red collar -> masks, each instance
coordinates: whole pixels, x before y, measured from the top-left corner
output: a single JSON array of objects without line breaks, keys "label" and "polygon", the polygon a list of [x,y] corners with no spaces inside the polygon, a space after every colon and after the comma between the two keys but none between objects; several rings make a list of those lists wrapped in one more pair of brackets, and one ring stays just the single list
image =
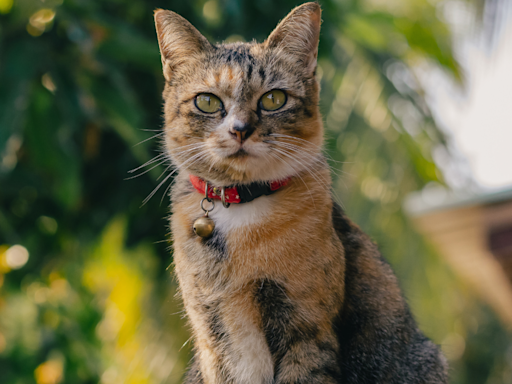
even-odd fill
[{"label": "red collar", "polygon": [[[289,183],[290,178],[286,178],[286,179],[275,181],[268,183],[253,183],[246,185],[238,185],[227,187],[225,187],[225,203],[246,203],[251,201],[258,197],[265,195],[270,195]],[[205,181],[197,176],[191,174],[189,177],[192,184],[197,191],[204,195],[205,193]],[[214,199],[221,200],[221,188],[212,186],[208,183],[208,189],[207,194],[210,199]]]}]

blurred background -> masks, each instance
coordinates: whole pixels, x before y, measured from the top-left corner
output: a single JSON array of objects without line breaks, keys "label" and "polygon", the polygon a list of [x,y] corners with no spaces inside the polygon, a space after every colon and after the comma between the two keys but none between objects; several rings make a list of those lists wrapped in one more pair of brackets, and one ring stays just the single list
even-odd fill
[{"label": "blurred background", "polygon": [[[299,1],[245,0],[120,0],[98,1],[72,0],[0,0],[0,384],[180,383],[192,350],[172,271],[167,219],[169,213],[165,182],[145,205],[143,201],[160,183],[164,167],[150,162],[160,151],[163,76],[152,16],[154,8],[172,9],[184,16],[212,41],[261,41]],[[320,0],[324,12],[317,73],[322,87],[321,106],[326,128],[326,152],[332,161],[335,194],[353,219],[372,236],[394,268],[421,329],[443,349],[450,362],[451,384],[511,384],[512,376],[512,188],[512,113],[510,109],[512,81],[512,8],[509,0]]]}]

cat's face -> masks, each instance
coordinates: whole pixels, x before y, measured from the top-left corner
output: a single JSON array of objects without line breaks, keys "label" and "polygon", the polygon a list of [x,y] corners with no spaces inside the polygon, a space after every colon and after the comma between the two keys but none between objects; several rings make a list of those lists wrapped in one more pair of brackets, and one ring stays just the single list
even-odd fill
[{"label": "cat's face", "polygon": [[323,135],[322,123],[318,110],[318,85],[314,76],[320,19],[320,9],[316,3],[307,3],[291,12],[264,43],[238,43],[213,46],[186,20],[171,11],[157,11],[155,16],[166,81],[164,94],[166,147],[173,161],[177,166],[218,185],[278,180],[295,175],[317,162]]}]

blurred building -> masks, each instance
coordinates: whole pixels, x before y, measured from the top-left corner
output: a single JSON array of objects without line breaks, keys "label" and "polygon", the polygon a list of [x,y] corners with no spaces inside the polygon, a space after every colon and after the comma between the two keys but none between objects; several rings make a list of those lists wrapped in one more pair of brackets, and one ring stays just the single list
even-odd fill
[{"label": "blurred building", "polygon": [[421,233],[425,235],[443,256],[455,272],[469,284],[498,314],[506,325],[512,328],[512,188],[496,192],[469,196],[447,191],[443,188],[435,187],[410,195],[406,201],[406,210]]}]

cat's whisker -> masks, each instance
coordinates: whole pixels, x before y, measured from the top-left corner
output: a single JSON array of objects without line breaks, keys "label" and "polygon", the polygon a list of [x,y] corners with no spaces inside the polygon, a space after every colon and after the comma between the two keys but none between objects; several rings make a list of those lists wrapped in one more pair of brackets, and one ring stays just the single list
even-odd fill
[{"label": "cat's whisker", "polygon": [[321,153],[317,151],[310,150],[306,148],[293,144],[285,142],[279,141],[268,141],[273,144],[291,149],[298,153],[305,151],[305,154],[310,156],[311,157],[316,158],[323,157],[322,153]]},{"label": "cat's whisker", "polygon": [[162,240],[154,241],[153,244],[158,244],[171,242],[170,241],[169,239],[166,239]]},{"label": "cat's whisker", "polygon": [[[294,137],[285,137],[280,139],[278,142],[287,144],[291,145],[295,145],[303,150],[313,153],[322,153],[324,157],[328,158],[328,161],[338,164],[344,164],[348,162],[343,162],[336,160],[324,149],[306,140],[298,138],[294,138],[298,141],[289,141]],[[295,144],[302,144],[305,146],[299,146]],[[307,147],[311,146],[312,148]]]},{"label": "cat's whisker", "polygon": [[[195,145],[199,143],[203,143],[201,144],[205,143],[203,141],[196,138],[199,141],[195,142],[185,145],[181,145],[180,148],[185,148],[190,146]],[[185,135],[184,135],[185,137],[187,136]]]},{"label": "cat's whisker", "polygon": [[[274,148],[275,151],[287,157],[298,165],[304,166],[305,164],[299,161],[299,159],[298,159],[288,152],[282,149],[278,149]],[[327,185],[318,178],[315,174],[315,173],[310,170],[309,167],[305,166],[304,169],[306,171],[318,182],[325,187],[327,187]],[[286,162],[289,165],[295,170],[297,176],[299,176],[308,189],[310,189],[309,188],[300,175],[299,171],[290,163]]]},{"label": "cat's whisker", "polygon": [[202,143],[204,144],[194,144],[194,147],[190,148],[174,153],[173,154],[174,157],[177,158],[181,156],[181,157],[185,154],[196,156],[193,154],[195,151],[202,150],[198,153],[205,153],[205,151],[203,150],[206,146],[206,144]]},{"label": "cat's whisker", "polygon": [[163,184],[179,169],[176,169],[172,172],[161,181],[155,189],[144,199],[142,204],[141,207],[145,205],[154,195]]},{"label": "cat's whisker", "polygon": [[179,165],[176,165],[176,168],[160,182],[156,188],[143,200],[143,202],[142,206],[146,204],[154,195],[167,180],[175,173],[181,168],[189,162],[192,161],[198,156],[202,155],[205,152],[200,152],[200,153],[190,157],[190,158],[186,160],[183,164]]},{"label": "cat's whisker", "polygon": [[[342,181],[345,186],[347,186],[346,185],[344,181],[343,176],[338,173],[339,172],[350,175],[349,173],[344,171],[340,169],[338,170],[329,164],[324,161],[326,161],[325,159],[316,158],[311,160],[319,161],[323,164],[327,165],[331,172],[336,175],[338,179]],[[331,187],[331,191],[337,203],[341,205],[342,206],[344,206],[336,190],[332,185]],[[301,147],[295,146],[288,148],[292,150],[299,152],[299,154],[305,155],[309,157],[312,157],[309,154],[300,152]],[[282,142],[278,142],[279,144],[283,144]],[[292,147],[296,147],[296,149],[294,148]]]},{"label": "cat's whisker", "polygon": [[315,201],[312,193],[309,187],[302,177],[297,171],[296,168],[285,159],[274,153],[270,152],[271,157],[278,160],[283,162],[291,167],[295,170],[296,174],[296,175],[302,182],[308,191],[308,192],[313,203],[313,205],[316,209]]},{"label": "cat's whisker", "polygon": [[292,152],[290,153],[296,154],[299,156],[303,156],[307,157],[310,161],[314,163],[325,164],[325,160],[320,153],[315,152],[314,155],[311,154],[307,152],[302,151],[301,147],[280,142],[275,142],[274,144],[279,147],[283,149],[286,149],[289,154],[291,150]]},{"label": "cat's whisker", "polygon": [[128,177],[123,180],[129,180],[134,179],[143,175],[160,166],[164,164],[169,159],[163,159],[163,160],[159,162],[155,165],[139,174],[129,177]]},{"label": "cat's whisker", "polygon": [[[319,179],[319,177],[306,165],[304,168],[317,182],[326,188],[328,188],[328,185],[323,181]],[[298,159],[293,156],[293,153],[291,153],[281,148],[279,151],[284,155],[295,161],[300,164],[305,165],[298,160]]]},{"label": "cat's whisker", "polygon": [[323,158],[323,154],[317,151],[311,150],[307,148],[301,147],[297,145],[285,142],[279,141],[270,141],[270,143],[274,144],[274,145],[290,149],[299,154],[302,154],[307,155],[313,158]]},{"label": "cat's whisker", "polygon": [[[198,157],[190,164],[187,165],[190,166],[191,166],[197,162],[203,159],[205,159],[204,158],[206,154],[207,153],[203,152],[199,154],[202,155]],[[173,184],[173,182],[171,182],[168,187],[164,190],[164,192],[160,201],[160,206],[162,203],[164,198],[167,194],[167,193],[172,186]],[[177,167],[176,171],[178,169]]]},{"label": "cat's whisker", "polygon": [[209,168],[209,173],[211,172],[214,166],[216,161],[212,160]]},{"label": "cat's whisker", "polygon": [[275,133],[271,133],[268,135],[277,138],[290,140],[294,141],[301,142],[307,145],[319,149],[317,150],[321,152],[325,149],[321,146],[316,144],[302,138],[289,135]]},{"label": "cat's whisker", "polygon": [[300,142],[318,149],[318,151],[322,152],[325,156],[329,158],[330,161],[340,164],[343,164],[347,162],[342,162],[334,159],[324,148],[307,140],[301,138],[288,135],[273,133],[272,133],[268,136],[274,136],[272,137],[280,138],[283,140],[295,140],[296,142]]},{"label": "cat's whisker", "polygon": [[139,145],[155,138],[161,136],[165,134],[165,132],[161,132],[148,138],[143,140],[138,143],[132,146],[135,147]]},{"label": "cat's whisker", "polygon": [[165,153],[161,153],[148,161],[142,165],[127,172],[129,173],[133,173],[139,170],[140,169],[152,164],[157,161],[160,161],[162,157],[166,156],[166,154]]},{"label": "cat's whisker", "polygon": [[[322,185],[326,188],[328,188],[328,185],[324,182],[321,181],[315,173],[314,170],[312,170],[307,167],[305,169],[309,172],[312,177],[314,178]],[[342,200],[340,198],[335,188],[331,185],[330,189],[333,196],[337,203],[343,206]],[[339,179],[343,181],[343,178],[338,174],[336,172],[331,166],[324,161],[320,161],[320,165],[327,165],[330,170],[337,175]],[[282,148],[285,152],[289,152],[283,149],[285,148]],[[316,158],[316,160],[321,160],[317,158]]]},{"label": "cat's whisker", "polygon": [[[192,338],[192,335],[181,347],[179,350],[180,353],[182,349],[189,343]],[[183,313],[186,311],[182,310],[184,311],[179,311]]]},{"label": "cat's whisker", "polygon": [[188,150],[206,147],[206,144],[202,143],[193,143],[179,148],[180,150],[176,152],[173,152],[171,151],[172,154],[176,156],[183,153],[187,152]]},{"label": "cat's whisker", "polygon": [[210,158],[209,160],[211,163],[209,168],[209,172],[211,172],[214,167],[219,163],[219,160],[213,159],[215,158]]},{"label": "cat's whisker", "polygon": [[172,181],[171,183],[169,183],[168,187],[164,190],[164,194],[163,192],[160,202],[160,206],[162,203],[164,198],[167,194],[170,188],[172,187],[173,183]]},{"label": "cat's whisker", "polygon": [[204,152],[203,148],[191,148],[191,149],[184,151],[180,152],[179,154],[175,154],[173,157],[177,159],[181,159],[185,158],[185,160],[190,156],[194,155],[198,153],[202,153]]},{"label": "cat's whisker", "polygon": [[272,136],[277,138],[288,139],[296,141],[302,142],[307,145],[317,148],[319,151],[323,151],[324,149],[323,147],[305,139],[299,137],[288,135],[276,133],[270,133],[269,136]]},{"label": "cat's whisker", "polygon": [[[186,165],[188,164],[190,166],[200,159],[208,154],[206,151],[199,151],[201,152],[192,155],[188,158],[182,163],[180,164],[176,164],[176,168],[179,169],[180,169]],[[192,164],[190,164],[188,163],[192,162]]]},{"label": "cat's whisker", "polygon": [[[322,155],[315,151],[310,153],[306,149],[306,153],[302,152],[305,148],[289,143],[287,143],[280,141],[266,141],[286,149],[292,150],[298,154],[308,156],[312,161],[324,163],[325,159],[313,155]],[[336,169],[331,164],[325,163],[329,168],[336,176],[341,177],[338,172],[345,173],[344,171]]]},{"label": "cat's whisker", "polygon": [[278,134],[271,134],[268,136],[271,136],[280,141],[280,142],[299,143],[309,150],[313,150],[317,152],[321,152],[321,153],[325,152],[325,148],[322,147],[307,140],[301,138],[288,135]]},{"label": "cat's whisker", "polygon": [[173,167],[173,166],[172,162],[170,165],[166,167],[166,168],[160,175],[156,180],[158,181],[165,173],[166,172],[171,168]]},{"label": "cat's whisker", "polygon": [[292,149],[296,152],[301,154],[303,153],[315,158],[324,158],[324,156],[323,152],[317,150],[302,146],[296,145],[296,144],[285,141],[277,140],[268,140],[265,142],[270,143],[279,146],[289,148],[287,149]]}]

